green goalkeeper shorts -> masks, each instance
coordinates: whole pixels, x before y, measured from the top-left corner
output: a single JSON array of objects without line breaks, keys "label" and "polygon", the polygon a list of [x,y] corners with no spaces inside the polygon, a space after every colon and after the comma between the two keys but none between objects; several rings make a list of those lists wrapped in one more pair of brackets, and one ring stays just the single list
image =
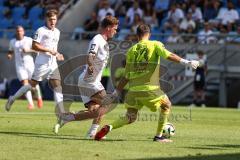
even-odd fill
[{"label": "green goalkeeper shorts", "polygon": [[168,99],[167,95],[165,94],[160,90],[151,90],[149,91],[130,91],[126,94],[125,99],[125,107],[127,108],[131,108],[139,110],[144,106],[145,106],[151,110],[152,112],[156,112],[160,107],[162,103],[162,101],[166,98]]}]

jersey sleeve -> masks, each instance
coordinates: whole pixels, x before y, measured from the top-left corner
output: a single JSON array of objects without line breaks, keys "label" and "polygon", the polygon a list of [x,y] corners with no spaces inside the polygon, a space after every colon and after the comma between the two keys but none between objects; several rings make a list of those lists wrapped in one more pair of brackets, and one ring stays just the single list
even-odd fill
[{"label": "jersey sleeve", "polygon": [[13,52],[14,51],[13,46],[13,40],[11,40],[9,44],[9,51]]},{"label": "jersey sleeve", "polygon": [[96,38],[95,38],[90,42],[88,52],[89,53],[97,54],[99,47],[99,43],[100,43],[98,39]]},{"label": "jersey sleeve", "polygon": [[42,36],[41,31],[39,28],[34,34],[33,41],[40,43],[42,39],[42,38],[43,34]]},{"label": "jersey sleeve", "polygon": [[29,37],[27,40],[27,43],[24,44],[24,48],[31,49],[32,49],[32,38]]},{"label": "jersey sleeve", "polygon": [[126,58],[125,73],[124,74],[126,79],[130,79],[130,70],[132,61],[132,57],[131,54],[133,49],[131,48],[127,51]]},{"label": "jersey sleeve", "polygon": [[171,52],[166,49],[164,45],[160,42],[156,41],[155,45],[155,49],[158,55],[161,57],[165,58],[165,59],[169,57],[171,53]]}]

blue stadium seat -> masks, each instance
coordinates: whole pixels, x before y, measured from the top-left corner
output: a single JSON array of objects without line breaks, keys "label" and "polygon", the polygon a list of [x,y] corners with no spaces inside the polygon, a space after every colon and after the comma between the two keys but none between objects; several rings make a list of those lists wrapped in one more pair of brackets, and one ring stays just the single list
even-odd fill
[{"label": "blue stadium seat", "polygon": [[[0,4],[0,18],[3,18],[4,17],[4,13],[8,8],[4,6],[1,6]],[[0,1],[1,1],[2,0],[0,0]]]},{"label": "blue stadium seat", "polygon": [[32,29],[35,30],[36,30],[40,27],[44,25],[44,21],[40,19],[36,19],[38,20],[33,21],[32,25]]},{"label": "blue stadium seat", "polygon": [[34,7],[30,9],[29,14],[28,16],[31,22],[32,22],[37,19],[39,19],[40,15],[43,13],[43,9],[39,7]]},{"label": "blue stadium seat", "polygon": [[160,35],[157,34],[161,34],[161,30],[158,28],[153,28],[151,32],[152,33],[150,39],[152,40],[156,40],[161,41],[162,39]]},{"label": "blue stadium seat", "polygon": [[5,33],[7,34],[6,35],[7,39],[11,39],[15,37],[15,31],[9,31]]},{"label": "blue stadium seat", "polygon": [[3,6],[5,1],[6,0],[0,0],[0,6]]},{"label": "blue stadium seat", "polygon": [[28,19],[21,18],[15,21],[15,25],[20,25],[24,27],[25,28],[30,28],[30,23]]},{"label": "blue stadium seat", "polygon": [[124,28],[125,18],[126,17],[121,16],[119,18],[118,16],[119,23],[119,27],[120,29]]},{"label": "blue stadium seat", "polygon": [[9,28],[13,26],[12,20],[11,19],[3,18],[4,19],[0,19],[0,29],[5,29]]},{"label": "blue stadium seat", "polygon": [[17,7],[13,8],[12,16],[14,20],[15,21],[21,18],[22,18],[25,13],[26,9],[25,7]]}]

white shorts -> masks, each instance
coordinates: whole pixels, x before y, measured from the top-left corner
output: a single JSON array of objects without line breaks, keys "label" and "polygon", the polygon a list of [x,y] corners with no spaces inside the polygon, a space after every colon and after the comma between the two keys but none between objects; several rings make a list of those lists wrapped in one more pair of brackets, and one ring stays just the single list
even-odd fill
[{"label": "white shorts", "polygon": [[58,65],[56,63],[48,64],[49,63],[43,64],[36,64],[35,62],[35,67],[34,72],[32,78],[32,79],[37,81],[41,81],[45,79],[54,79],[61,80],[60,74],[58,69]]},{"label": "white shorts", "polygon": [[88,82],[84,81],[81,75],[80,75],[78,83],[79,91],[81,95],[82,100],[84,104],[88,103],[91,99],[91,96],[105,89],[101,83],[102,82],[96,81],[92,82]]},{"label": "white shorts", "polygon": [[33,66],[25,67],[17,67],[16,70],[17,76],[19,80],[19,81],[26,80],[31,80],[34,70],[34,64]]}]

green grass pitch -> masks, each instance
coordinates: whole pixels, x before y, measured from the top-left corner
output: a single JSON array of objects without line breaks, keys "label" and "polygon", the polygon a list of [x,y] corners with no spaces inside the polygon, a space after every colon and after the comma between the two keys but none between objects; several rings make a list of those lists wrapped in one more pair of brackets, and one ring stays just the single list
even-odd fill
[{"label": "green grass pitch", "polygon": [[[56,121],[55,116],[53,113],[54,102],[44,102],[44,108],[31,111],[26,110],[27,101],[16,101],[11,111],[8,113],[2,108],[7,100],[0,100],[0,160],[31,160],[35,159],[40,160],[78,160],[82,159],[86,160],[103,159],[149,159],[172,160],[240,160],[240,110],[234,109],[200,108],[192,108],[191,111],[188,107],[173,106],[170,121],[176,126],[176,135],[172,138],[174,142],[170,144],[164,144],[151,141],[156,131],[157,123],[156,116],[159,114],[150,112],[147,108],[142,110],[137,122],[113,131],[110,133],[105,141],[100,141],[86,140],[84,137],[92,121],[75,122],[68,124],[61,129],[59,135],[53,135],[52,128]],[[122,115],[125,111],[123,105],[119,105],[117,108],[106,116],[102,124],[108,123]],[[73,110],[83,109],[82,103],[73,103]]]}]

